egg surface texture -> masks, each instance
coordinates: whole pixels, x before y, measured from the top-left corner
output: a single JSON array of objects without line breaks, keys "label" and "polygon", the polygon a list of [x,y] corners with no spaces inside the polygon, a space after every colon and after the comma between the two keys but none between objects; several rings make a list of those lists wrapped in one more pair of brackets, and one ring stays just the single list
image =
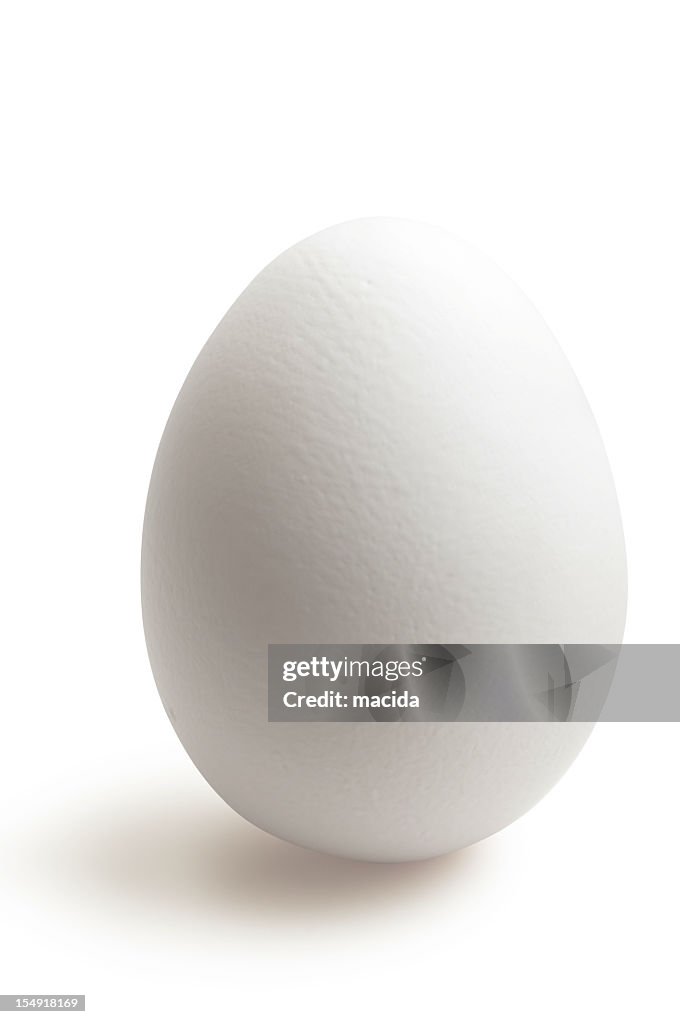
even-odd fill
[{"label": "egg surface texture", "polygon": [[360,860],[395,861],[429,858],[475,842],[516,820],[551,788],[578,753],[592,727],[587,723],[267,722],[267,644],[619,643],[627,606],[625,552],[616,494],[599,432],[581,388],[543,319],[519,289],[489,260],[440,229],[401,220],[371,218],[336,225],[296,244],[264,269],[236,301],[199,354],[172,409],[154,465],[144,524],[142,571],[144,627],[156,684],[177,734],[200,772],[229,805],[261,829],[306,847]]}]

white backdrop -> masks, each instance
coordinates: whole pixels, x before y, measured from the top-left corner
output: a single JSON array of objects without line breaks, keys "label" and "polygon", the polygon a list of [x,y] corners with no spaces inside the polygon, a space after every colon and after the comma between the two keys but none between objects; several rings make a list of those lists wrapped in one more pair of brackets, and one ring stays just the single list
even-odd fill
[{"label": "white backdrop", "polygon": [[0,251],[2,366],[2,712],[0,716],[0,991],[86,992],[92,1020],[345,1020],[439,1018],[489,1022],[510,1013],[528,1021],[677,1020],[678,725],[601,725],[568,775],[535,811],[503,833],[450,859],[402,867],[350,864],[306,853],[258,833],[226,808],[193,769],[166,720],[146,661],[138,597],[139,546],[146,490],[155,450],[173,400],[199,348],[240,290],[277,252],[318,228],[353,217],[384,213],[440,223],[478,245],[511,275],[544,314],[580,377],[601,428],[619,489],[630,560],[629,642],[678,642],[678,441],[680,161],[678,126],[680,16],[673,2],[429,2],[61,3],[1,0],[0,7]]}]

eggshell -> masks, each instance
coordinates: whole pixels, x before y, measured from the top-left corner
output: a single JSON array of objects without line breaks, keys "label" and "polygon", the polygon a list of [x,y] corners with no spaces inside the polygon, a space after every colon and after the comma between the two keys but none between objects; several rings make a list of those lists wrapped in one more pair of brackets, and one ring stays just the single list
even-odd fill
[{"label": "eggshell", "polygon": [[576,756],[592,727],[577,723],[271,723],[267,720],[267,645],[271,643],[619,643],[627,606],[625,552],[616,494],[600,435],[581,388],[541,316],[518,288],[489,260],[441,230],[407,221],[377,218],[339,224],[296,244],[263,270],[230,309],[195,361],[171,413],[153,470],[144,525],[142,575],[144,623],[150,659],[162,701],[185,748],[206,779],[234,809],[264,830],[307,847],[366,860],[398,861],[431,857],[475,842],[517,819],[549,790]]}]

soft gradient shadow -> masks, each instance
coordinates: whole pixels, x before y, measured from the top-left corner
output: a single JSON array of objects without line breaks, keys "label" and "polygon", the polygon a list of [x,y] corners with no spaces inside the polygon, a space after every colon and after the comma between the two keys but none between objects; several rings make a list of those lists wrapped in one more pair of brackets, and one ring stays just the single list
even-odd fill
[{"label": "soft gradient shadow", "polygon": [[370,915],[387,907],[396,909],[450,887],[467,887],[489,867],[489,854],[483,844],[432,860],[402,864],[380,864],[357,862],[308,851],[269,836],[243,820],[218,801],[169,801],[166,789],[132,796],[106,794],[95,806],[84,806],[56,818],[23,837],[17,850],[24,876],[32,873],[36,881],[58,889],[62,897],[121,905],[133,903],[137,910],[238,920],[249,923],[287,924]]}]

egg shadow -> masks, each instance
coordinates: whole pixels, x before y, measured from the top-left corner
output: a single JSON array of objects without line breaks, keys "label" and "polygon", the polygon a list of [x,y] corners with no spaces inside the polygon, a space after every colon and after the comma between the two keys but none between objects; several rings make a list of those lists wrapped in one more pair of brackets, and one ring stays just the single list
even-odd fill
[{"label": "egg shadow", "polygon": [[336,920],[388,909],[400,911],[405,905],[436,893],[438,889],[465,886],[482,874],[489,858],[483,844],[430,860],[396,864],[353,861],[303,849],[275,838],[254,827],[219,802],[169,800],[167,792],[150,792],[129,797],[120,793],[86,808],[78,807],[23,839],[19,852],[25,871],[64,898],[97,905],[164,915],[225,919],[250,924],[287,925]]}]

